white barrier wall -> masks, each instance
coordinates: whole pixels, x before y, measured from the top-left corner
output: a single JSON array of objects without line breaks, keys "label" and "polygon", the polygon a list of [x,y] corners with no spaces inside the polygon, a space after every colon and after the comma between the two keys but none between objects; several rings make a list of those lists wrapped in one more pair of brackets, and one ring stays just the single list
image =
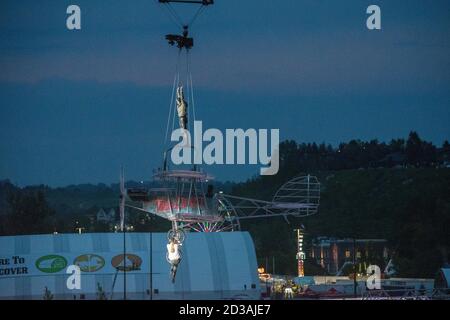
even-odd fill
[{"label": "white barrier wall", "polygon": [[[170,280],[170,266],[166,260],[166,250],[167,238],[165,233],[126,233],[126,266],[134,265],[136,270],[122,271],[117,272],[116,266],[123,266],[123,235],[119,233],[98,233],[16,236],[0,237],[0,299],[43,299],[45,287],[50,290],[55,299],[96,299],[99,284],[108,298],[123,299],[124,285],[124,273],[126,277],[126,291],[127,299],[231,299],[236,298],[259,299],[260,293],[256,257],[252,239],[247,232],[225,232],[223,233],[188,233],[182,249],[183,256],[174,285]],[[81,268],[81,289],[68,290],[66,283],[70,275],[66,273],[68,266],[76,264]],[[113,282],[117,273],[116,281],[113,288]]]}]

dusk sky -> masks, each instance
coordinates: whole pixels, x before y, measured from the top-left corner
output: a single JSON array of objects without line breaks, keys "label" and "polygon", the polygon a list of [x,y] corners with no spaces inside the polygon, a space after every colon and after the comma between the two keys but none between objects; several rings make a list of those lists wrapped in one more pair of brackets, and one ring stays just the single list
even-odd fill
[{"label": "dusk sky", "polygon": [[[450,135],[450,1],[403,0],[379,1],[293,0],[289,1],[249,0],[217,0],[198,19],[191,30],[196,42],[191,54],[197,116],[206,128],[280,128],[280,139],[294,139],[299,142],[326,142],[334,145],[353,139],[389,141],[393,138],[406,137],[411,130],[417,131],[422,138],[440,146]],[[20,185],[43,184],[54,186],[82,183],[117,182],[121,164],[125,167],[127,179],[150,180],[153,169],[161,165],[165,129],[177,52],[164,41],[164,34],[180,32],[156,0],[122,0],[24,1],[2,0],[0,4],[0,179],[8,179]],[[241,181],[259,172],[259,166],[235,166],[204,168],[221,180]],[[72,3],[81,7],[82,30],[72,32],[66,28],[66,9]],[[381,6],[382,29],[370,31],[366,28],[366,9],[371,3]]]}]

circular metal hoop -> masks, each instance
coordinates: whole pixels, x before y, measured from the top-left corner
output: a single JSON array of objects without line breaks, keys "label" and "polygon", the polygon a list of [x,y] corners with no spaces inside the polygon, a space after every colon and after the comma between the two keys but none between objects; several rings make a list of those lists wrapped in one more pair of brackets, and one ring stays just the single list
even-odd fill
[{"label": "circular metal hoop", "polygon": [[167,236],[168,240],[170,241],[175,240],[180,243],[184,242],[185,238],[185,233],[182,228],[178,228],[175,230],[172,229],[168,231]]}]

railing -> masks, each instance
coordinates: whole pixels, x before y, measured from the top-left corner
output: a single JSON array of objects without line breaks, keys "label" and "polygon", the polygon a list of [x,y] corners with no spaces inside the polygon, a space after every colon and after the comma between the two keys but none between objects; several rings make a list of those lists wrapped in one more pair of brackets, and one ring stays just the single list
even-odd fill
[{"label": "railing", "polygon": [[362,300],[450,300],[450,289],[410,289],[398,288],[400,289],[378,290],[367,290],[362,296]]}]

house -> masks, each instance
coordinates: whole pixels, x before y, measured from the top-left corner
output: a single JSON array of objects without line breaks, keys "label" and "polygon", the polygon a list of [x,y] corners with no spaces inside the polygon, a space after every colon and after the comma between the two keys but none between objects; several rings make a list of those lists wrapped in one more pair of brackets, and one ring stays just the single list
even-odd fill
[{"label": "house", "polygon": [[320,265],[330,274],[341,275],[345,268],[353,267],[353,260],[355,259],[357,269],[357,273],[364,273],[369,265],[374,264],[379,266],[382,271],[389,259],[389,250],[387,246],[387,240],[383,239],[340,239],[324,237],[319,237],[313,240],[310,256],[316,263]]}]

